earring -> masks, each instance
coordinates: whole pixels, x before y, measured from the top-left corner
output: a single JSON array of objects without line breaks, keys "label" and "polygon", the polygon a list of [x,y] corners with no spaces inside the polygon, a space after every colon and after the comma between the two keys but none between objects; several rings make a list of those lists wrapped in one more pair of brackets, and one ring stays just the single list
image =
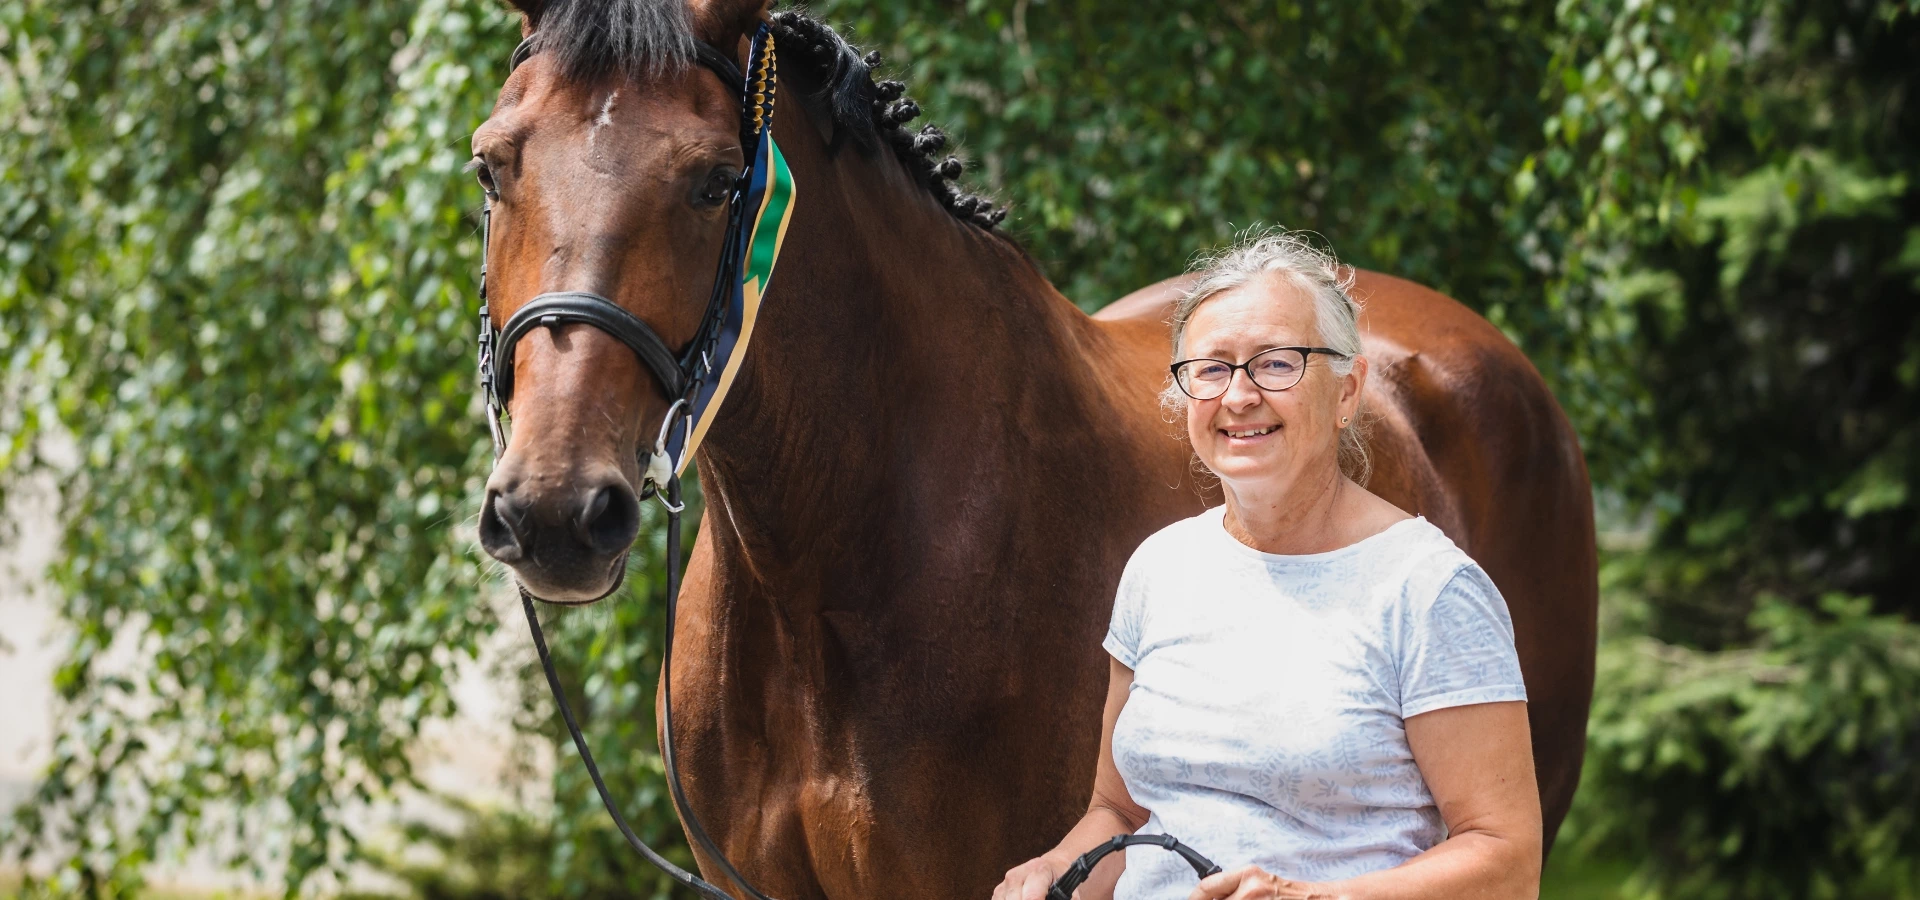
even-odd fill
[{"label": "earring", "polygon": [[1340,425],[1344,427],[1348,425],[1350,417],[1343,416],[1340,421]]}]

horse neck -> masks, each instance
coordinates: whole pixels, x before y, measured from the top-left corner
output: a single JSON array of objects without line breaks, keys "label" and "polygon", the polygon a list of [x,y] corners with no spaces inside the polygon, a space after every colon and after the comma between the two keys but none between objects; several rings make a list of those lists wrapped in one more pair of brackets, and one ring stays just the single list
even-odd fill
[{"label": "horse neck", "polygon": [[798,187],[798,203],[741,374],[700,453],[701,476],[709,507],[708,534],[723,567],[734,561],[752,576],[790,581],[797,570],[876,566],[874,546],[917,534],[901,548],[908,555],[931,552],[946,527],[938,510],[963,491],[969,519],[1009,513],[1029,488],[1004,469],[1011,439],[1066,422],[1026,421],[1034,410],[1085,410],[1095,388],[1079,352],[1089,338],[1090,320],[1055,290],[1017,247],[944,211],[884,148],[870,157],[849,150],[832,155],[810,131],[781,139]]}]

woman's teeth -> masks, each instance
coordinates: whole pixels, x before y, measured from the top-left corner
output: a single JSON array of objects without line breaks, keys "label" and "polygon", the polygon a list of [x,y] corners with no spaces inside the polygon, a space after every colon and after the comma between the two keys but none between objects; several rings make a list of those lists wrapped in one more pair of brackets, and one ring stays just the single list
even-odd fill
[{"label": "woman's teeth", "polygon": [[1244,438],[1264,435],[1273,432],[1278,426],[1276,425],[1270,425],[1262,428],[1238,431],[1232,430],[1224,430],[1229,437],[1236,438]]}]

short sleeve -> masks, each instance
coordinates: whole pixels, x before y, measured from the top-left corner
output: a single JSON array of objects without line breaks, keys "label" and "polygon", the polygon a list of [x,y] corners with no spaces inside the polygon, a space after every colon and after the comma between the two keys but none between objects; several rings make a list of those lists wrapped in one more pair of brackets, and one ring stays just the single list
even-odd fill
[{"label": "short sleeve", "polygon": [[1467,563],[1455,572],[1429,605],[1409,604],[1402,623],[1400,658],[1401,716],[1406,718],[1441,708],[1527,699],[1514,642],[1512,624],[1506,604],[1486,573],[1477,564]]},{"label": "short sleeve", "polygon": [[1108,653],[1129,669],[1137,669],[1144,624],[1145,602],[1148,591],[1142,558],[1144,550],[1137,550],[1126,566],[1118,587],[1108,630],[1102,645]]}]

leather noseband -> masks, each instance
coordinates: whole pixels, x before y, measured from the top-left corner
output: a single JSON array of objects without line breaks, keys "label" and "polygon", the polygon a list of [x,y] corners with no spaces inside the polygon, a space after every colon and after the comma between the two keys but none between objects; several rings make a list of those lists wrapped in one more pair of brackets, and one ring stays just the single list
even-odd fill
[{"label": "leather noseband", "polygon": [[652,328],[628,310],[599,295],[578,291],[541,294],[520,307],[508,320],[499,335],[494,386],[503,405],[510,399],[513,387],[514,349],[519,340],[534,329],[576,323],[589,325],[612,336],[628,347],[661,384],[667,397],[679,397],[685,390],[686,376],[678,358]]}]

